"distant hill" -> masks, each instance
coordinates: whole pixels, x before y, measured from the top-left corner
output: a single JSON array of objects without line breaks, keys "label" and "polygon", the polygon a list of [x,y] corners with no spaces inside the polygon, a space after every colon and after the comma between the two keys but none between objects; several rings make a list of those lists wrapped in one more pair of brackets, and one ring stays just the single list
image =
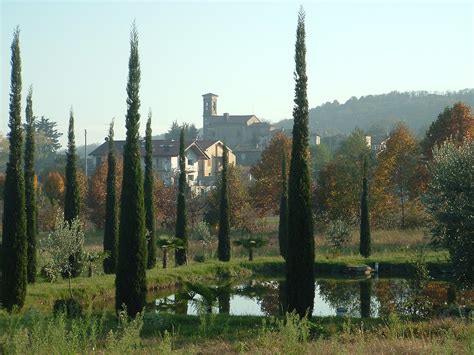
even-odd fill
[{"label": "distant hill", "polygon": [[[336,101],[326,103],[320,106],[310,109],[309,114],[309,123],[311,131],[316,132],[324,136],[341,133],[346,134],[351,132],[357,127],[372,134],[379,134],[388,133],[395,123],[403,120],[417,135],[423,135],[431,123],[446,106],[450,106],[457,102],[461,101],[474,108],[474,89],[465,89],[456,92],[432,93],[424,91],[408,92],[391,92],[387,94],[363,96],[359,98],[352,97],[342,105]],[[292,119],[286,119],[274,124],[278,127],[285,128],[292,128]]]}]

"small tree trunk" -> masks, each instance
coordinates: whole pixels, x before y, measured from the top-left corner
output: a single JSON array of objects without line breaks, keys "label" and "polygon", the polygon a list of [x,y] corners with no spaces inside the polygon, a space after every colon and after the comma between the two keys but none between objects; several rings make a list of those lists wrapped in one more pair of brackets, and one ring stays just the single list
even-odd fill
[{"label": "small tree trunk", "polygon": [[71,282],[71,273],[69,273],[68,282],[69,289],[70,293],[70,297],[72,300],[73,296]]},{"label": "small tree trunk", "polygon": [[249,248],[249,261],[253,261],[253,248]]},{"label": "small tree trunk", "polygon": [[93,265],[89,264],[88,269],[88,277],[92,277],[93,273],[92,266]]},{"label": "small tree trunk", "polygon": [[167,267],[167,248],[163,248],[163,269],[166,269]]}]

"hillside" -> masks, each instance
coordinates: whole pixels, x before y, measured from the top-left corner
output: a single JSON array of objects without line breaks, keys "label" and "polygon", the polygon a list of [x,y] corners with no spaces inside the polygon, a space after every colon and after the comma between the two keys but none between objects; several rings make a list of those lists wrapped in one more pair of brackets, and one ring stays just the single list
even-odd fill
[{"label": "hillside", "polygon": [[[324,136],[339,133],[347,134],[357,127],[374,134],[388,132],[395,123],[403,121],[418,134],[423,134],[430,124],[445,107],[461,101],[474,108],[474,89],[465,89],[456,92],[438,93],[430,93],[425,91],[409,92],[400,93],[395,91],[387,94],[363,96],[359,98],[353,97],[343,104],[336,101],[327,103],[309,110],[310,129],[319,133]],[[276,126],[284,128],[292,128],[292,119],[286,119],[276,123]]]}]

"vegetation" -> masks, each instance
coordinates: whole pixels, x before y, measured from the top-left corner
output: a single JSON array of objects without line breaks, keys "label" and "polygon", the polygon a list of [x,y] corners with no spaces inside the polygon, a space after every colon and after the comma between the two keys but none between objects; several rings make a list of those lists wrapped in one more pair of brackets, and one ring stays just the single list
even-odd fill
[{"label": "vegetation", "polygon": [[[438,93],[423,91],[401,92],[393,91],[386,94],[361,96],[360,98],[352,97],[344,103],[340,103],[336,100],[325,103],[309,110],[309,126],[312,131],[324,130],[328,135],[339,134],[348,134],[358,127],[372,135],[386,135],[395,124],[400,121],[405,123],[413,130],[418,133],[424,134],[434,117],[446,107],[451,106],[460,101],[470,106],[474,106],[474,89],[466,89],[454,92]],[[288,119],[278,123],[277,127],[291,128],[292,122]]]},{"label": "vegetation", "polygon": [[156,256],[155,223],[154,194],[154,183],[153,162],[152,157],[153,151],[152,138],[151,117],[151,113],[150,111],[146,127],[145,144],[145,169],[144,192],[145,214],[147,237],[147,268],[150,269],[156,265]]},{"label": "vegetation", "polygon": [[[66,169],[65,176],[66,176],[65,183],[64,212],[64,217],[67,222],[71,223],[73,220],[78,218],[80,213],[80,195],[79,184],[77,174],[77,161],[74,130],[74,118],[72,108],[71,108],[70,113],[68,135],[68,145]],[[78,251],[74,254],[70,254],[69,261],[71,264],[71,274],[64,274],[65,277],[77,277],[81,274],[83,265],[81,259],[82,251]]]},{"label": "vegetation", "polygon": [[129,69],[127,89],[126,141],[123,153],[123,173],[121,199],[119,234],[119,250],[116,274],[116,297],[115,304],[117,312],[125,306],[128,314],[134,317],[143,310],[146,303],[147,288],[146,283],[146,271],[147,253],[145,223],[145,214],[143,190],[143,181],[140,158],[139,127],[140,116],[139,112],[140,104],[139,94],[140,78],[140,67],[138,49],[138,33],[134,22],[130,36],[130,48]]},{"label": "vegetation", "polygon": [[360,254],[366,258],[370,256],[371,252],[371,243],[370,228],[368,202],[368,181],[367,176],[363,176],[362,191],[360,207],[361,209],[360,216],[361,214],[360,227],[360,246],[359,250]]},{"label": "vegetation", "polygon": [[162,263],[163,269],[166,269],[168,264],[168,251],[173,250],[185,249],[184,241],[181,238],[163,236],[159,238],[158,237],[157,243],[158,247],[162,250],[162,254],[163,256]]},{"label": "vegetation", "polygon": [[461,102],[457,102],[451,107],[446,107],[443,112],[439,114],[437,119],[432,123],[426,133],[426,137],[422,142],[423,152],[427,158],[432,158],[433,148],[438,147],[448,139],[461,145],[465,139],[472,139],[474,136],[474,117],[469,106]]},{"label": "vegetation", "polygon": [[254,179],[254,183],[250,188],[250,194],[252,197],[252,204],[260,215],[275,214],[279,209],[279,205],[281,193],[281,180],[288,175],[288,167],[285,168],[285,173],[278,171],[277,173],[275,167],[281,166],[282,159],[290,160],[291,150],[291,139],[282,133],[277,133],[270,141],[262,153],[260,160],[256,165],[251,167],[251,173]]},{"label": "vegetation", "polygon": [[1,298],[3,306],[12,311],[15,306],[21,308],[25,300],[27,284],[27,242],[25,196],[25,183],[22,166],[23,138],[21,119],[21,91],[22,87],[20,46],[19,42],[20,31],[18,27],[14,30],[11,48],[11,70],[9,118],[9,126],[10,130],[9,137],[10,144],[8,161],[5,175],[3,224],[2,239],[2,271]]},{"label": "vegetation", "polygon": [[33,283],[36,281],[37,265],[37,223],[36,219],[37,215],[35,177],[36,179],[34,163],[35,157],[34,155],[35,149],[34,126],[35,120],[33,113],[32,94],[32,87],[30,87],[27,97],[26,113],[25,151],[25,196],[26,218],[26,225],[27,241],[28,245],[27,250],[27,278],[29,283]]},{"label": "vegetation", "polygon": [[249,262],[254,260],[253,254],[253,250],[256,248],[260,248],[267,244],[268,243],[265,239],[257,237],[244,237],[246,238],[242,238],[233,241],[234,245],[239,246],[240,246],[248,251],[249,258]]},{"label": "vegetation", "polygon": [[305,14],[302,7],[299,12],[295,50],[295,105],[293,111],[294,124],[293,131],[292,149],[289,178],[289,212],[287,271],[288,308],[290,312],[294,311],[301,317],[312,313],[314,296],[314,264],[315,252],[313,230],[313,221],[311,199],[311,186],[308,135],[308,114],[305,35]]},{"label": "vegetation", "polygon": [[118,253],[118,207],[117,203],[116,176],[116,156],[114,142],[114,123],[112,122],[109,128],[109,134],[107,138],[108,144],[107,169],[106,194],[106,207],[105,222],[103,246],[103,250],[107,254],[103,261],[103,269],[106,274],[113,274],[116,272]]},{"label": "vegetation", "polygon": [[282,158],[281,179],[281,195],[280,199],[279,222],[278,234],[279,242],[279,246],[280,254],[286,261],[288,250],[288,188],[287,161],[287,157],[285,153]]},{"label": "vegetation", "polygon": [[182,128],[183,130],[184,128],[184,137],[185,141],[192,141],[196,139],[197,139],[198,133],[198,129],[194,126],[196,125],[184,122],[181,126],[175,119],[172,124],[168,131],[165,135],[165,139],[170,140],[179,141]]},{"label": "vegetation", "polygon": [[41,239],[42,249],[48,256],[44,270],[49,280],[54,281],[61,275],[66,276],[68,280],[70,294],[70,298],[74,298],[71,286],[71,279],[75,273],[74,265],[70,261],[70,255],[81,255],[84,242],[84,236],[83,227],[80,221],[76,218],[71,221],[65,220],[63,215],[57,214],[55,228],[46,238]]},{"label": "vegetation", "polygon": [[186,161],[184,143],[184,128],[182,128],[180,137],[179,160],[179,171],[178,194],[177,209],[176,226],[175,237],[181,239],[184,245],[184,248],[175,250],[175,259],[176,265],[183,265],[187,263],[187,236],[186,207],[186,203],[185,194],[187,185],[186,178]]},{"label": "vegetation", "polygon": [[351,238],[351,228],[344,220],[338,219],[330,222],[327,231],[327,238],[329,243],[331,247],[334,251],[339,251],[348,244]]},{"label": "vegetation", "polygon": [[454,272],[456,277],[462,284],[474,285],[474,246],[473,241],[474,221],[472,213],[474,206],[474,192],[472,188],[472,181],[474,181],[474,141],[467,142],[459,146],[454,142],[448,142],[439,148],[435,148],[433,152],[433,160],[430,166],[430,173],[431,177],[425,201],[427,207],[434,220],[432,232],[434,243],[448,249],[450,254],[450,258],[454,266]]},{"label": "vegetation", "polygon": [[227,146],[224,146],[222,164],[221,178],[220,195],[219,223],[218,242],[218,259],[221,261],[230,261],[230,232],[229,209],[229,198],[228,175],[228,151]]}]

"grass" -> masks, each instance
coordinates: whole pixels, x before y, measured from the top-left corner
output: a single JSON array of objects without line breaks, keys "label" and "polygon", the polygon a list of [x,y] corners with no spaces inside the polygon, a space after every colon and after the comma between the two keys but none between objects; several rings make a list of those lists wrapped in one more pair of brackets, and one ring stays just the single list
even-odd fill
[{"label": "grass", "polygon": [[185,316],[166,314],[162,315],[147,313],[132,321],[123,316],[118,319],[113,314],[87,315],[83,319],[69,320],[63,317],[44,316],[32,312],[22,315],[0,313],[0,352],[8,354],[34,353],[39,354],[69,354],[97,352],[111,354],[137,353],[141,354],[160,353],[193,354],[222,353],[275,354],[353,354],[369,352],[375,353],[444,354],[472,354],[474,350],[474,326],[472,322],[449,319],[414,322],[391,316],[387,319],[354,320],[334,317],[315,318],[301,321],[295,316],[289,315],[284,319],[243,316],[210,315],[204,316]]}]

